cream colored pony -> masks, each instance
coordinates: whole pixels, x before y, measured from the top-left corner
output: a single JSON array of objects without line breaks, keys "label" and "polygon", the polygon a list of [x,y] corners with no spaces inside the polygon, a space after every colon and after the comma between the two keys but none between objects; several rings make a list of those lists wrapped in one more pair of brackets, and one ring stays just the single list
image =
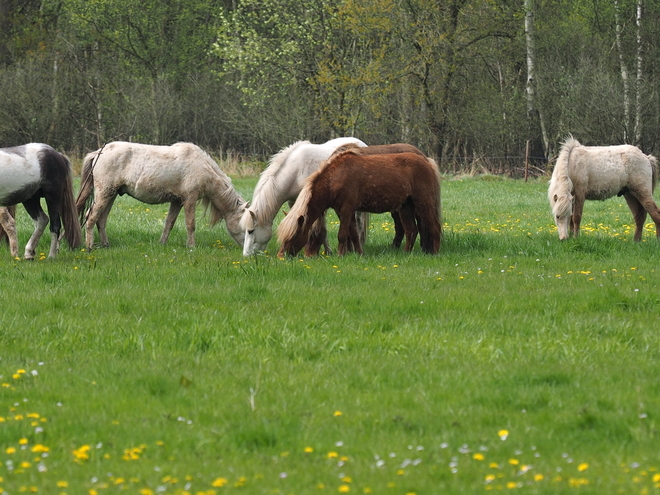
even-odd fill
[{"label": "cream colored pony", "polygon": [[585,200],[605,200],[615,195],[624,196],[631,211],[636,225],[634,240],[640,242],[647,213],[651,216],[656,226],[656,234],[660,238],[660,210],[652,198],[657,178],[657,165],[656,158],[650,155],[646,155],[636,147],[629,145],[598,147],[589,147],[581,145],[575,138],[569,137],[563,144],[553,172],[548,191],[548,197],[558,231],[560,240],[568,239],[570,229],[575,237],[579,235],[580,225]]},{"label": "cream colored pony", "polygon": [[234,188],[231,179],[222,171],[211,157],[197,146],[189,143],[178,143],[171,146],[157,146],[125,142],[112,142],[85,157],[81,177],[81,188],[76,203],[78,213],[82,216],[93,191],[94,195],[86,219],[86,247],[92,249],[94,239],[94,226],[98,227],[101,245],[109,246],[106,225],[108,216],[117,195],[127,194],[140,201],[150,204],[171,203],[160,242],[166,243],[180,210],[184,209],[187,232],[187,246],[195,246],[195,215],[196,205],[199,199],[211,210],[210,221],[211,227],[224,218],[229,233],[239,245],[243,245],[243,233],[239,226],[239,221],[246,203]]}]

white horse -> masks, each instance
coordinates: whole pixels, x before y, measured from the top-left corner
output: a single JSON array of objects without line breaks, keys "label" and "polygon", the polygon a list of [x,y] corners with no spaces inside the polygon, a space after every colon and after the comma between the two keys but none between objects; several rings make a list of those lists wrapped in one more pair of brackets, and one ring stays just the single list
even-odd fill
[{"label": "white horse", "polygon": [[76,203],[78,214],[82,216],[93,191],[93,197],[86,221],[86,247],[92,249],[94,239],[94,225],[98,227],[101,245],[109,246],[106,230],[107,219],[117,195],[127,194],[136,199],[148,204],[171,203],[160,242],[166,243],[180,210],[184,209],[187,231],[187,246],[195,246],[195,209],[199,199],[211,210],[210,221],[211,227],[224,218],[229,233],[239,245],[243,245],[243,233],[238,224],[246,203],[234,188],[231,179],[222,171],[211,157],[197,146],[189,143],[178,143],[171,146],[158,146],[124,142],[112,142],[85,157],[81,177],[81,187]]},{"label": "white horse", "polygon": [[655,157],[645,154],[636,147],[629,145],[598,147],[589,147],[581,145],[575,138],[569,137],[563,144],[553,172],[548,191],[548,197],[558,231],[560,241],[569,238],[569,227],[575,236],[579,235],[580,224],[585,200],[605,200],[615,195],[624,196],[631,211],[636,225],[634,240],[640,242],[647,213],[651,216],[656,226],[656,234],[660,238],[660,210],[652,198],[657,178],[657,162]]},{"label": "white horse", "polygon": [[[330,140],[323,144],[313,144],[308,141],[299,141],[282,150],[271,158],[269,166],[263,171],[253,193],[253,197],[240,220],[240,225],[245,235],[243,250],[244,256],[251,256],[254,252],[265,250],[272,236],[272,230],[273,222],[281,206],[288,201],[291,206],[302,189],[307,177],[317,170],[322,163],[340,146],[350,143],[355,143],[362,147],[367,145],[358,139],[350,137],[343,137]],[[324,243],[327,253],[328,249],[327,239]]]}]

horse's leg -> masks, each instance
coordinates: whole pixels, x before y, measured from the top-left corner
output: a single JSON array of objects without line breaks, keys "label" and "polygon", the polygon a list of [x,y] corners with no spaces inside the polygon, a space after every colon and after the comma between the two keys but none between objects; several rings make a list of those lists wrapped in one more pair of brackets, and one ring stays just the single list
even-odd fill
[{"label": "horse's leg", "polygon": [[195,215],[196,211],[197,195],[191,195],[185,199],[183,205],[186,223],[187,235],[187,247],[195,247]]},{"label": "horse's leg", "polygon": [[572,222],[572,229],[575,238],[579,236],[581,220],[584,206],[585,198],[576,194],[575,197],[573,209],[573,213],[571,218]]},{"label": "horse's leg", "polygon": [[337,213],[340,221],[340,224],[338,234],[338,247],[337,251],[340,256],[345,255],[348,249],[348,245],[351,240],[357,241],[356,251],[360,254],[363,254],[362,248],[359,244],[359,238],[355,222],[355,211],[350,208],[343,208]]},{"label": "horse's leg", "polygon": [[420,245],[423,252],[430,254],[437,254],[440,248],[440,240],[442,228],[437,212],[437,208],[432,201],[423,197],[414,202],[415,209],[414,212],[415,222],[419,229],[420,233]]},{"label": "horse's leg", "polygon": [[23,203],[26,210],[33,220],[35,228],[27,244],[26,245],[24,257],[27,260],[33,260],[35,255],[37,245],[49,221],[48,217],[43,210],[40,203],[40,198],[36,197],[33,197]]},{"label": "horse's leg", "polygon": [[660,210],[654,200],[651,191],[642,198],[638,198],[638,200],[646,211],[650,215],[654,222],[656,226],[656,236],[660,239]]},{"label": "horse's leg", "polygon": [[360,245],[363,246],[365,245],[367,238],[368,229],[369,223],[369,212],[356,212],[355,215],[356,225],[359,235]]},{"label": "horse's leg", "polygon": [[647,212],[639,201],[634,195],[627,191],[624,195],[625,199],[632,214],[635,225],[634,241],[641,241],[644,224],[647,216]]},{"label": "horse's leg", "polygon": [[404,247],[404,251],[411,252],[418,234],[418,228],[415,219],[415,207],[413,203],[408,201],[403,204],[399,210],[399,215],[401,223],[402,224],[406,239],[406,243]]},{"label": "horse's leg", "polygon": [[117,196],[113,196],[100,214],[96,223],[99,235],[100,241],[100,245],[103,247],[109,247],[109,241],[106,228],[109,215]]},{"label": "horse's leg", "polygon": [[363,232],[360,228],[358,217],[359,213],[356,212],[351,219],[349,226],[349,241],[347,245],[347,252],[357,252],[362,255],[364,251],[363,236],[362,237]]},{"label": "horse's leg", "polygon": [[329,249],[327,235],[327,229],[325,221],[325,214],[316,220],[309,231],[308,240],[305,249],[305,256],[310,257],[318,255],[321,247],[323,244],[327,256],[329,253]]},{"label": "horse's leg", "polygon": [[183,206],[180,200],[176,199],[170,203],[169,209],[164,225],[164,229],[162,235],[160,239],[160,243],[165,244],[167,243],[170,233],[175,223],[179,213]]},{"label": "horse's leg", "polygon": [[391,216],[393,220],[395,232],[395,235],[392,244],[392,248],[399,249],[403,240],[404,235],[405,231],[398,211],[392,211]]},{"label": "horse's leg", "polygon": [[47,196],[45,199],[50,219],[50,225],[51,243],[48,257],[54,260],[59,250],[59,246],[61,227],[62,227],[60,213],[60,198],[52,196]]},{"label": "horse's leg", "polygon": [[[15,258],[18,256],[18,245],[17,236],[14,217],[12,215],[12,211],[8,208],[0,208],[0,224],[4,230],[4,233],[6,233],[8,239],[10,252],[11,256]],[[14,207],[10,207],[15,210]]]},{"label": "horse's leg", "polygon": [[[111,191],[96,189],[95,196],[89,211],[85,223],[86,247],[89,251],[93,248],[94,238],[94,229],[97,223],[102,245],[108,245],[107,234],[105,230],[105,224],[116,195],[116,193]],[[100,217],[104,217],[104,221],[100,222]],[[104,240],[106,244],[103,244]]]}]

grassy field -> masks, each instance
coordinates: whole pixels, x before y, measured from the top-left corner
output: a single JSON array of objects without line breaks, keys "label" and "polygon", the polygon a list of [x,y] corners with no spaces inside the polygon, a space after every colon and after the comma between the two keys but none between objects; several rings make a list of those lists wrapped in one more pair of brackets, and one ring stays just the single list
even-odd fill
[{"label": "grassy field", "polygon": [[[167,208],[119,198],[107,223],[111,247],[90,252],[62,250],[57,260],[12,260],[5,246],[0,264],[0,485],[5,493],[88,494],[121,493],[148,494],[469,494],[495,490],[517,490],[524,493],[660,494],[658,423],[660,419],[659,247],[651,224],[642,243],[632,243],[632,220],[622,198],[586,205],[582,237],[559,242],[545,197],[546,180],[523,182],[488,176],[446,179],[443,185],[444,241],[438,257],[390,250],[393,226],[387,215],[374,215],[365,256],[277,259],[275,239],[266,255],[245,259],[222,226],[209,230],[200,214],[195,250],[186,249],[182,217],[165,247],[158,243]],[[32,230],[26,212],[18,210],[21,250]],[[257,178],[233,179],[244,198],[249,198]],[[41,253],[47,253],[47,238],[42,239]]]}]

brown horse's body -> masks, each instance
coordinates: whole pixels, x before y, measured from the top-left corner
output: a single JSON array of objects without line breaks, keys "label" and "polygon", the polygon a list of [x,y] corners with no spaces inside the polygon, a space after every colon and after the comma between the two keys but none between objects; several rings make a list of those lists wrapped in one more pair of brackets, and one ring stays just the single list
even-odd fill
[{"label": "brown horse's body", "polygon": [[417,214],[423,235],[421,241],[422,251],[436,254],[440,246],[441,227],[440,220],[440,197],[439,174],[437,167],[422,155],[409,153],[367,155],[349,150],[334,156],[316,173],[310,176],[298,200],[278,229],[278,235],[281,245],[280,254],[296,255],[307,241],[309,232],[314,221],[329,208],[334,208],[340,220],[338,254],[344,255],[351,243],[359,253],[363,252],[354,219],[354,212],[359,211],[378,213],[397,211],[400,215],[406,238],[405,251],[411,251],[419,230],[414,219]]},{"label": "brown horse's body", "polygon": [[[360,147],[352,143],[338,147],[333,156],[341,152],[351,150],[357,154],[366,155],[391,154],[402,153],[411,153],[426,157],[423,152],[413,145],[405,143],[398,143],[382,145],[376,145],[364,147]],[[398,211],[392,211],[391,214],[393,220],[395,231],[395,235],[392,243],[392,247],[397,249],[401,246],[405,233]],[[421,235],[423,238],[426,234],[422,229]],[[310,239],[310,245],[313,243],[313,239]]]}]

